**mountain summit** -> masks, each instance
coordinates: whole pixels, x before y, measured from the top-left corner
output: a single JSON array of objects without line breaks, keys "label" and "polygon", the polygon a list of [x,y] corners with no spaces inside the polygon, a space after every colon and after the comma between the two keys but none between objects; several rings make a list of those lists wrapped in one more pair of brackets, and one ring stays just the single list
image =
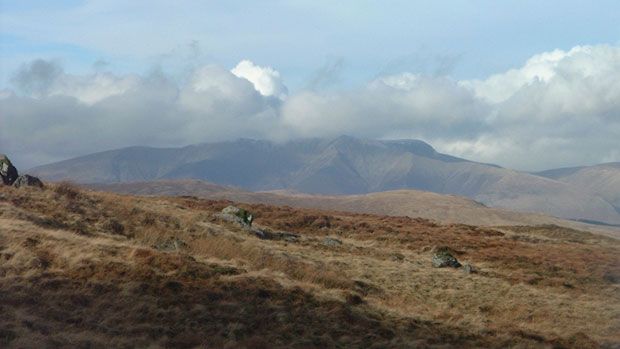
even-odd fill
[{"label": "mountain summit", "polygon": [[255,191],[286,189],[315,194],[358,194],[400,189],[413,189],[466,196],[486,205],[523,211],[540,212],[566,218],[620,224],[620,214],[614,206],[596,193],[559,180],[503,168],[494,165],[475,162],[437,152],[431,145],[419,140],[372,140],[341,136],[329,139],[314,138],[278,143],[250,139],[193,145],[179,148],[132,147],[93,154],[35,168],[32,172],[49,181],[70,180],[81,183],[112,183],[166,179],[200,179],[227,185],[232,185]]}]

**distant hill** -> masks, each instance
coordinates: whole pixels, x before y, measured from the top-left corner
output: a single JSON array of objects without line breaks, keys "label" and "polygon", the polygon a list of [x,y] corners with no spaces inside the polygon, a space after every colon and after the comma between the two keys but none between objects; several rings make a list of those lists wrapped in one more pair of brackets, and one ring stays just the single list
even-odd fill
[{"label": "distant hill", "polygon": [[465,197],[413,190],[401,190],[355,195],[341,195],[333,196],[300,193],[288,191],[252,192],[229,186],[223,186],[199,180],[157,180],[153,181],[88,185],[90,189],[118,193],[148,196],[192,196],[209,199],[222,199],[253,204],[264,204],[340,211],[395,216],[421,217],[445,224],[456,223],[487,226],[522,225],[557,225],[594,232],[616,237],[620,237],[620,229],[591,225],[540,214],[518,212],[509,210],[489,207]]},{"label": "distant hill", "polygon": [[555,169],[544,171],[536,174],[538,175],[564,182],[576,187],[582,188],[600,196],[613,205],[618,212],[620,212],[620,161],[613,163],[608,163],[592,166],[579,167]]},{"label": "distant hill", "polygon": [[228,142],[208,143],[178,148],[161,148],[133,147],[93,154],[36,168],[30,171],[47,180],[71,180],[82,183],[116,183],[162,179],[201,179],[220,184],[237,186],[253,191],[287,189],[306,193],[331,195],[358,194],[404,189],[412,189],[465,196],[490,206],[529,212],[538,212],[565,218],[620,224],[620,214],[609,202],[589,191],[558,180],[502,168],[498,166],[470,161],[437,152],[428,144],[418,140],[378,141],[342,136],[334,139],[308,139],[278,143],[244,139]]}]

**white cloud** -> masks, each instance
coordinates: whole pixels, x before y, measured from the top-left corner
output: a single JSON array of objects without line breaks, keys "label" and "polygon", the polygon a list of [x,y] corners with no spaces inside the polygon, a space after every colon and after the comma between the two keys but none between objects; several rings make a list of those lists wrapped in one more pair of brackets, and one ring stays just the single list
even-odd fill
[{"label": "white cloud", "polygon": [[556,50],[535,55],[527,61],[523,67],[498,74],[493,75],[484,80],[463,81],[462,84],[473,89],[477,96],[494,103],[502,102],[513,96],[521,89],[537,84],[549,84],[555,79],[561,79],[572,78],[585,79],[593,77],[600,77],[607,73],[618,74],[618,67],[620,63],[620,50],[616,47],[604,45],[597,46],[577,46],[568,51]]},{"label": "white cloud", "polygon": [[261,67],[248,60],[243,60],[236,65],[231,71],[235,76],[246,79],[251,82],[257,91],[264,96],[274,96],[281,99],[285,98],[288,92],[286,87],[281,80],[280,73],[272,68],[270,67]]},{"label": "white cloud", "polygon": [[86,104],[91,105],[112,96],[123,94],[136,87],[140,81],[139,77],[133,75],[121,77],[118,77],[108,73],[99,73],[87,76],[79,76],[65,75],[56,81],[51,87],[49,92],[49,96],[71,96]]},{"label": "white cloud", "polygon": [[15,85],[25,93],[37,98],[41,98],[53,96],[60,96],[73,97],[82,102],[91,105],[104,99],[112,96],[122,94],[137,86],[140,81],[139,77],[135,75],[130,75],[119,77],[110,73],[102,72],[90,75],[80,76],[65,74],[60,66],[57,62],[38,59],[22,67],[20,71],[14,76],[12,80]]},{"label": "white cloud", "polygon": [[406,73],[380,77],[360,87],[347,90],[302,91],[286,97],[286,90],[277,71],[244,60],[231,71],[212,65],[196,68],[181,85],[161,73],[119,76],[103,73],[78,76],[67,74],[55,62],[37,61],[25,66],[15,75],[13,82],[19,91],[0,91],[0,147],[19,161],[31,165],[102,150],[132,145],[173,146],[243,137],[278,139],[284,138],[349,135],[374,138],[420,138],[436,146],[439,150],[480,161],[496,163],[504,166],[531,170],[620,160],[620,47],[600,45],[576,47],[568,51],[558,50],[533,56],[521,67],[477,81],[456,81],[448,78]]}]

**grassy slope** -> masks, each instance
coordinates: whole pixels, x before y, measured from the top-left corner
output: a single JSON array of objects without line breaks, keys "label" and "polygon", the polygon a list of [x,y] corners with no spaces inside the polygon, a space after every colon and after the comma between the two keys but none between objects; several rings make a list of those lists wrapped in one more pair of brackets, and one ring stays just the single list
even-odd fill
[{"label": "grassy slope", "polygon": [[107,184],[94,184],[90,186],[98,190],[137,195],[171,196],[190,195],[211,199],[226,199],[238,202],[253,203],[262,203],[274,205],[287,205],[295,207],[337,210],[358,213],[368,213],[382,215],[420,217],[444,223],[460,223],[486,226],[509,225],[530,225],[553,224],[594,232],[620,238],[620,227],[612,227],[600,226],[562,219],[542,214],[518,212],[504,209],[487,207],[464,197],[413,190],[398,190],[357,195],[346,195],[336,196],[301,194],[285,191],[263,192],[251,192],[232,187],[219,185],[199,180],[163,180],[155,181]]},{"label": "grassy slope", "polygon": [[[323,211],[263,205],[241,205],[255,213],[257,226],[301,234],[297,241],[261,240],[212,215],[230,203],[189,198],[145,198],[83,191],[65,184],[43,190],[0,187],[0,347],[278,347],[553,347],[593,348],[620,344],[619,241],[562,227],[505,227],[493,229],[461,225],[440,225],[421,219]],[[430,267],[431,248],[445,244],[457,251],[460,260],[474,264],[481,270],[476,274]],[[341,246],[325,246],[322,240],[328,235],[342,240]]]}]

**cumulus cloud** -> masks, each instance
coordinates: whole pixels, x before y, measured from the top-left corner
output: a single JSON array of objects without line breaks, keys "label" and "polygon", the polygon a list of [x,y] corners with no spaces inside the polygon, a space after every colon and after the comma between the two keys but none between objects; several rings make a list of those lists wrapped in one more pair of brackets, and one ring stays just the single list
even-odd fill
[{"label": "cumulus cloud", "polygon": [[58,77],[62,75],[62,71],[59,64],[53,61],[48,61],[41,59],[37,59],[28,64],[24,64],[11,80],[17,88],[26,93],[35,96],[44,96]]},{"label": "cumulus cloud", "polygon": [[366,137],[379,138],[402,135],[408,137],[427,138],[457,136],[467,138],[473,137],[486,127],[477,116],[487,113],[486,106],[475,99],[471,92],[446,78],[415,77],[409,73],[401,76],[392,76],[373,81],[362,88],[351,91],[326,93],[314,92],[305,92],[289,97],[282,109],[282,123],[301,136],[306,136],[350,134]]},{"label": "cumulus cloud", "polygon": [[463,81],[462,84],[473,89],[477,96],[496,103],[504,101],[513,96],[520,90],[536,84],[548,85],[554,80],[573,79],[572,84],[575,79],[584,80],[595,78],[604,78],[607,73],[617,76],[620,66],[620,50],[616,47],[604,45],[597,46],[577,46],[568,51],[556,50],[535,55],[528,60],[523,67],[494,75],[484,80]]},{"label": "cumulus cloud", "polygon": [[14,76],[15,90],[0,91],[0,147],[27,166],[113,148],[134,145],[173,146],[246,137],[282,140],[286,138],[349,135],[373,138],[419,138],[429,142],[441,151],[480,161],[529,170],[620,160],[620,47],[599,45],[576,47],[567,51],[556,50],[534,56],[521,67],[480,80],[461,81],[411,72],[378,77],[363,86],[346,90],[309,89],[288,95],[279,73],[274,69],[243,61],[231,70],[212,65],[196,68],[181,84],[158,70],[146,75],[118,75],[102,72],[85,75],[69,75],[55,62],[38,60],[24,66]]},{"label": "cumulus cloud", "polygon": [[235,76],[246,79],[251,82],[256,90],[263,96],[274,96],[281,99],[285,97],[288,92],[286,87],[281,80],[279,72],[270,67],[261,67],[248,60],[243,60],[235,67],[231,71]]},{"label": "cumulus cloud", "polygon": [[135,87],[139,82],[139,77],[134,75],[119,77],[109,73],[98,73],[90,75],[82,76],[71,75],[64,73],[59,63],[54,61],[47,61],[38,59],[22,67],[13,77],[12,81],[21,92],[36,98],[43,98],[53,96],[64,96],[73,97],[84,103],[91,105],[111,96],[122,94]]},{"label": "cumulus cloud", "polygon": [[[77,76],[67,74],[54,62],[45,62],[47,68],[55,74],[40,73],[41,62],[32,62],[15,75],[20,79],[19,93],[3,91],[0,101],[0,144],[4,152],[11,154],[21,166],[31,166],[97,151],[132,145],[174,146],[240,137],[268,138],[273,132],[279,100],[261,95],[248,80],[235,76],[228,70],[215,66],[208,66],[195,70],[184,84],[180,84],[158,70],[142,76],[136,75],[116,76],[106,73]],[[21,85],[35,88],[23,89]]]}]

